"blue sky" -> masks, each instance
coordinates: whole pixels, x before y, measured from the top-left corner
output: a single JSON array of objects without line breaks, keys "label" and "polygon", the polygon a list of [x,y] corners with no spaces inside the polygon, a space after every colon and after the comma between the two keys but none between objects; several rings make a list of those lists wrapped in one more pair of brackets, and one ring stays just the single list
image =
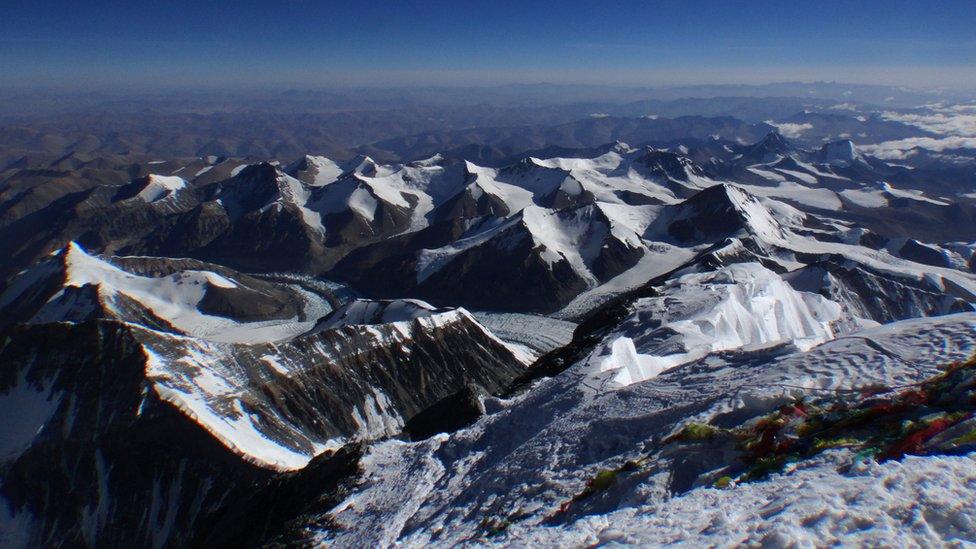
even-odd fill
[{"label": "blue sky", "polygon": [[6,0],[0,3],[0,73],[8,86],[53,85],[67,87],[191,87],[360,84],[476,84],[518,82],[602,83],[651,85],[829,79],[855,82],[976,87],[976,1],[905,2],[761,1],[669,2],[519,1],[471,2],[376,2],[250,1],[58,2]]}]

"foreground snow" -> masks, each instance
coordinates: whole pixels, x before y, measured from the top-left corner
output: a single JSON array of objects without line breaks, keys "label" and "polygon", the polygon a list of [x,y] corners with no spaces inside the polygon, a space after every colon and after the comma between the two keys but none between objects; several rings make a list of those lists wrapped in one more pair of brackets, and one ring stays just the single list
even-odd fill
[{"label": "foreground snow", "polygon": [[[708,454],[690,457],[670,454],[660,441],[689,421],[743,421],[786,401],[791,395],[878,383],[894,386],[933,375],[939,363],[964,358],[976,350],[976,314],[964,314],[904,321],[840,337],[804,352],[789,345],[717,353],[673,369],[647,381],[611,390],[588,372],[600,358],[597,352],[556,378],[543,381],[526,395],[511,401],[488,400],[489,415],[467,430],[417,443],[390,441],[375,445],[363,462],[364,477],[358,491],[331,512],[339,531],[309,533],[317,539],[341,546],[449,546],[467,542],[520,546],[581,546],[602,543],[656,544],[681,541],[693,546],[750,542],[818,544],[828,543],[927,545],[975,535],[974,512],[966,505],[976,484],[973,457],[909,458],[905,462],[861,466],[842,473],[838,464],[851,462],[843,452],[830,452],[791,473],[726,490],[694,486],[695,476],[708,471]],[[557,519],[559,507],[579,492],[598,470],[619,467],[624,461],[649,455],[647,466]],[[500,521],[508,526],[500,534],[485,528]],[[617,374],[605,371],[606,380]]]},{"label": "foreground snow", "polygon": [[[976,486],[976,454],[959,457],[910,457],[901,462],[862,462],[847,474],[837,472],[853,458],[848,451],[831,451],[789,473],[764,482],[749,483],[730,490],[703,488],[673,499],[662,493],[632,508],[584,518],[568,528],[541,528],[528,535],[534,545],[676,544],[696,546],[758,545],[764,547],[884,546],[934,546],[972,543],[976,536],[976,509],[967,504]],[[513,545],[516,539],[526,539],[517,527],[503,544]]]}]

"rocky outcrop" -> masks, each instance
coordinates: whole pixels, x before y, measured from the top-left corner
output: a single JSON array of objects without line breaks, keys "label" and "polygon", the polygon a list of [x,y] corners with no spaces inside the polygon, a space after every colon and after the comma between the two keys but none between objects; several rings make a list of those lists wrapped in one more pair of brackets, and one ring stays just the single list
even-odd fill
[{"label": "rocky outcrop", "polygon": [[6,437],[2,473],[2,495],[20,527],[18,534],[27,545],[155,546],[187,544],[195,527],[220,510],[223,501],[242,495],[250,484],[270,477],[273,473],[240,459],[195,422],[159,398],[146,379],[146,354],[128,326],[112,321],[95,320],[79,324],[50,324],[18,327],[5,331],[0,339],[0,362],[5,366],[0,375],[0,407],[6,418],[18,418],[18,435]]},{"label": "rocky outcrop", "polygon": [[470,425],[485,413],[485,409],[482,399],[485,395],[483,390],[475,385],[469,385],[460,391],[444,398],[417,414],[407,421],[404,430],[414,440],[422,440],[440,433],[449,433]]},{"label": "rocky outcrop", "polygon": [[867,266],[835,256],[831,256],[790,273],[786,277],[795,288],[819,293],[832,300],[842,304],[855,316],[884,323],[911,318],[935,316],[976,310],[972,295],[954,295],[950,288],[940,286],[927,278],[914,278],[910,276],[879,272]]},{"label": "rocky outcrop", "polygon": [[379,324],[344,324],[298,337],[286,343],[222,344],[148,329],[118,320],[93,320],[12,326],[0,335],[0,413],[15,420],[16,431],[5,437],[1,491],[31,544],[46,545],[50,540],[81,545],[186,545],[206,530],[230,503],[239,503],[244,494],[282,472],[303,470],[317,456],[327,454],[349,440],[367,440],[399,434],[407,420],[473,382],[497,393],[524,370],[525,364],[462,310],[431,311],[429,315]]},{"label": "rocky outcrop", "polygon": [[925,244],[913,239],[908,239],[898,251],[899,255],[906,259],[927,265],[950,268],[951,265],[946,254],[939,249],[933,246]]}]

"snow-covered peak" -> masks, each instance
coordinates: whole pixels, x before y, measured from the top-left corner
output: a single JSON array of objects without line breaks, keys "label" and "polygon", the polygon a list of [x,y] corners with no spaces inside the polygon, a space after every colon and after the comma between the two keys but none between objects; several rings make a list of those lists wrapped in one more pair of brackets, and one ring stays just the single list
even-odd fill
[{"label": "snow-covered peak", "polygon": [[573,179],[572,171],[556,166],[534,158],[528,157],[513,165],[501,169],[496,172],[494,178],[496,182],[517,187],[529,192],[533,201],[554,191]]},{"label": "snow-covered peak", "polygon": [[620,154],[627,154],[633,150],[631,146],[624,142],[618,140],[613,143],[608,152],[612,152]]},{"label": "snow-covered peak", "polygon": [[378,300],[356,299],[337,309],[321,320],[312,331],[318,332],[351,325],[374,325],[408,321],[418,318],[428,317],[448,310],[438,309],[423,301],[414,299]]},{"label": "snow-covered peak", "polygon": [[385,167],[378,164],[370,157],[366,155],[359,155],[346,164],[346,172],[366,177],[379,177],[393,171],[389,167]]},{"label": "snow-covered peak", "polygon": [[791,154],[796,150],[780,133],[773,131],[768,134],[761,140],[746,149],[741,158],[747,163],[771,163]]},{"label": "snow-covered peak", "polygon": [[[666,214],[658,217],[649,227],[645,237],[656,239],[666,239],[668,235],[684,242],[703,242],[738,235],[743,232],[757,237],[766,242],[778,243],[784,236],[784,229],[772,211],[757,197],[737,186],[724,183],[703,190],[682,203],[670,207]],[[771,202],[779,209],[792,215],[801,215],[793,209],[779,203]]]},{"label": "snow-covered peak", "polygon": [[541,248],[541,258],[550,264],[566,261],[577,275],[592,286],[598,282],[591,271],[590,266],[601,250],[609,230],[608,222],[599,209],[591,206],[554,212],[534,205],[524,209],[522,213],[522,223],[533,240],[535,247]]},{"label": "snow-covered peak", "polygon": [[175,195],[179,191],[187,186],[186,180],[176,176],[166,176],[151,174],[145,178],[145,183],[141,190],[136,194],[137,197],[148,203],[160,201]]},{"label": "snow-covered peak", "polygon": [[91,318],[110,318],[172,333],[189,335],[210,341],[251,343],[284,339],[307,331],[321,314],[328,310],[328,304],[317,295],[292,287],[254,280],[227,270],[191,260],[134,257],[109,260],[91,254],[74,241],[64,248],[20,275],[0,297],[0,309],[15,316],[16,320],[32,323],[79,321]]},{"label": "snow-covered peak", "polygon": [[485,168],[478,165],[468,160],[463,160],[464,172],[468,177],[476,177],[483,173],[489,173],[494,174],[495,170],[489,168]]},{"label": "snow-covered peak", "polygon": [[311,209],[323,215],[334,214],[349,210],[357,214],[364,219],[371,221],[375,218],[375,212],[378,206],[377,198],[369,185],[360,178],[353,176],[343,178],[334,184],[329,186],[320,193],[313,195],[308,205]]},{"label": "snow-covered peak", "polygon": [[341,176],[344,171],[343,167],[338,163],[323,156],[317,156],[307,155],[285,168],[285,173],[300,180],[309,185],[314,186],[322,186],[333,182]]},{"label": "snow-covered peak", "polygon": [[[788,342],[803,350],[833,338],[835,334],[833,324],[841,319],[842,310],[840,305],[814,293],[796,291],[777,274],[757,263],[733,264],[714,272],[688,274],[669,282],[656,297],[641,299],[635,305],[634,311],[609,338],[603,357],[597,363],[600,372],[616,371],[613,380],[622,386],[656,377],[666,370],[702,357],[712,352]],[[645,318],[655,318],[655,328],[648,329]]]},{"label": "snow-covered peak", "polygon": [[[527,361],[491,334],[463,309],[437,309],[416,300],[375,301],[357,300],[339,309],[317,328],[288,341],[242,345],[219,345],[193,338],[174,336],[146,338],[147,373],[157,394],[206,429],[230,450],[260,467],[280,471],[299,470],[322,451],[337,448],[352,439],[366,440],[397,435],[411,415],[471,382],[497,388],[522,370]],[[455,365],[470,359],[463,369]],[[428,384],[425,375],[436,381]]]},{"label": "snow-covered peak", "polygon": [[852,141],[848,139],[826,143],[820,148],[820,160],[824,163],[844,166],[852,163],[862,158],[860,153],[857,149]]},{"label": "snow-covered peak", "polygon": [[719,186],[732,204],[745,218],[749,229],[756,235],[771,240],[777,239],[783,235],[783,228],[770,209],[764,206],[759,198],[734,185],[721,185]]},{"label": "snow-covered peak", "polygon": [[690,159],[678,153],[652,148],[648,148],[646,152],[636,159],[634,163],[643,166],[652,171],[654,175],[660,176],[678,181],[687,182],[694,176],[702,175],[701,169]]},{"label": "snow-covered peak", "polygon": [[215,197],[233,219],[252,211],[262,211],[274,207],[281,209],[287,206],[292,207],[300,216],[302,222],[311,230],[320,234],[324,232],[320,213],[306,207],[313,189],[330,188],[331,184],[320,187],[311,186],[281,170],[277,165],[267,162],[247,166],[237,175],[223,183],[219,188]]},{"label": "snow-covered peak", "polygon": [[437,166],[444,162],[444,157],[439,153],[437,153],[429,158],[417,160],[410,162],[411,167],[426,168]]},{"label": "snow-covered peak", "polygon": [[[518,212],[533,203],[534,193],[526,187],[533,178],[527,178],[525,172],[518,170],[503,175],[501,170],[479,166],[465,160],[465,180],[467,184],[465,191],[475,199],[479,199],[485,192],[503,203],[510,214]],[[552,182],[551,187],[559,187],[558,183]]]},{"label": "snow-covered peak", "polygon": [[[98,285],[116,290],[134,290],[140,281],[150,279],[126,272],[106,261],[89,254],[79,245],[75,242],[70,242],[62,252],[66,269],[64,282],[66,286],[83,286],[89,284]],[[180,274],[173,279],[185,279],[190,284],[197,285],[205,283],[222,288],[236,288],[238,284],[214,272],[202,271],[189,271],[186,276]],[[180,292],[176,294],[152,296],[157,299],[165,299],[173,303],[179,303],[186,294]]]}]

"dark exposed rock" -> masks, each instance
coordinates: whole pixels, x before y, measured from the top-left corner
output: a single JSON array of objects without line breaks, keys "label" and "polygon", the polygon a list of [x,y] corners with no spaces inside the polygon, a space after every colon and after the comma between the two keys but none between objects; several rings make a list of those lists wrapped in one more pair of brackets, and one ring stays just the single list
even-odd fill
[{"label": "dark exposed rock", "polygon": [[[586,284],[564,258],[550,264],[540,257],[541,250],[537,249],[528,233],[515,226],[485,244],[464,251],[438,271],[432,274],[415,290],[418,297],[439,304],[454,302],[473,308],[492,310],[506,310],[545,312],[557,310],[586,288]],[[459,286],[456,281],[474,277],[487,283]],[[508,253],[500,254],[499,246],[506,246]]]},{"label": "dark exposed rock", "polygon": [[648,195],[634,192],[624,189],[615,190],[614,193],[620,200],[629,205],[640,205],[657,204],[661,202]]},{"label": "dark exposed rock", "polygon": [[[433,222],[442,222],[448,220],[464,221],[484,217],[490,217],[501,218],[515,212],[510,212],[508,207],[502,200],[490,193],[485,192],[476,184],[466,186],[463,190],[436,207],[427,217]],[[468,174],[466,178],[472,178],[474,175]]]},{"label": "dark exposed rock", "polygon": [[651,149],[635,161],[635,163],[647,168],[651,173],[665,179],[671,179],[679,181],[687,182],[690,175],[703,175],[702,170],[689,159],[674,153],[655,149]]},{"label": "dark exposed rock", "polygon": [[629,247],[626,243],[614,238],[607,238],[598,255],[591,266],[592,273],[601,281],[607,281],[637,264],[643,256],[643,249]]},{"label": "dark exposed rock", "polygon": [[941,315],[976,310],[971,300],[951,294],[948,287],[944,291],[923,279],[919,280],[909,276],[896,276],[877,272],[864,265],[850,261],[838,256],[827,256],[820,260],[788,274],[785,278],[798,290],[816,292],[832,300],[845,305],[850,312],[859,317],[885,323],[910,318]]},{"label": "dark exposed rock", "polygon": [[193,544],[202,547],[240,547],[294,545],[305,537],[308,526],[315,524],[320,531],[329,530],[326,513],[345,498],[354,487],[359,473],[358,463],[367,446],[361,443],[351,443],[334,452],[327,452],[315,458],[304,468],[299,471],[279,474],[249,490],[246,494],[229,502],[210,524],[205,525],[194,536]]},{"label": "dark exposed rock", "polygon": [[209,201],[201,204],[189,211],[168,218],[147,237],[145,241],[131,247],[125,252],[146,255],[181,256],[191,255],[198,250],[203,249],[231,227],[231,220],[224,207],[219,202]]},{"label": "dark exposed rock", "polygon": [[294,296],[285,292],[277,292],[271,295],[245,287],[225,288],[208,283],[204,295],[197,307],[203,313],[237,320],[243,322],[295,318],[300,321],[305,320],[301,304]]},{"label": "dark exposed rock", "polygon": [[581,185],[575,179],[567,178],[567,182],[549,193],[538,198],[536,201],[539,205],[558,210],[569,208],[573,208],[594,203],[595,199],[594,195],[589,191],[583,189]]},{"label": "dark exposed rock", "polygon": [[888,239],[872,231],[866,231],[860,236],[858,243],[869,248],[877,250],[882,248],[887,243]]},{"label": "dark exposed rock", "polygon": [[[478,309],[523,311],[548,313],[561,308],[588,287],[588,281],[565,258],[545,259],[543,254],[552,252],[537,244],[529,224],[519,214],[504,225],[494,218],[477,219],[466,234],[489,234],[483,241],[460,251],[434,272],[424,277],[417,277],[417,257],[421,250],[439,247],[450,243],[451,235],[462,228],[452,224],[439,225],[377,245],[356,251],[338,263],[331,275],[347,281],[372,297],[386,298],[410,295],[441,305],[452,304]],[[591,204],[559,210],[554,214],[567,223],[585,227],[586,245],[596,250],[586,266],[596,280],[606,281],[636,264],[643,255],[643,250],[621,241],[610,230],[611,222],[600,208]],[[482,280],[485,284],[458,284],[459,280]]]},{"label": "dark exposed rock", "polygon": [[325,259],[321,244],[301,219],[301,214],[291,206],[251,211],[243,215],[228,227],[228,229],[199,249],[191,251],[191,256],[247,271],[282,271],[315,272],[319,262]]},{"label": "dark exposed rock", "polygon": [[740,231],[752,231],[749,218],[733,195],[741,194],[744,199],[755,201],[755,198],[729,185],[721,184],[703,190],[673,208],[672,216],[676,219],[667,226],[667,233],[679,242],[707,242],[731,236]]},{"label": "dark exposed rock", "polygon": [[921,243],[913,239],[908,239],[898,252],[901,257],[920,263],[940,267],[952,267],[945,253],[935,247]]},{"label": "dark exposed rock", "polygon": [[[47,545],[51,539],[67,545],[148,546],[156,540],[178,545],[188,544],[195,526],[209,522],[209,516],[221,509],[223,502],[241,496],[253,483],[269,478],[272,474],[238,458],[201,427],[146,389],[144,357],[141,347],[124,325],[109,321],[92,321],[79,324],[54,324],[13,328],[0,335],[0,390],[37,395],[31,407],[17,412],[4,408],[4,416],[39,422],[42,427],[34,437],[25,436],[19,453],[5,459],[1,491],[14,512],[30,515],[30,545]],[[46,394],[48,405],[37,408]]]},{"label": "dark exposed rock", "polygon": [[439,433],[449,433],[470,425],[485,413],[484,405],[481,399],[484,395],[484,390],[474,385],[469,385],[460,391],[444,398],[414,416],[405,423],[404,431],[414,440],[420,440],[428,438]]},{"label": "dark exposed rock", "polygon": [[[208,418],[188,415],[160,396],[162,390],[193,392],[179,360],[196,352],[193,342],[111,320],[91,320],[86,322],[15,326],[0,334],[0,391],[37,396],[32,413],[37,425],[18,422],[24,429],[19,438],[10,437],[6,444],[16,444],[17,451],[2,468],[3,494],[16,513],[29,513],[32,540],[57,539],[74,544],[146,545],[155,540],[184,546],[197,536],[220,541],[236,536],[207,529],[217,515],[253,514],[266,494],[274,500],[327,487],[343,476],[315,463],[298,477],[288,476],[255,500],[242,497],[274,474],[262,460],[212,434]],[[231,345],[207,358],[209,376],[223,377],[221,384],[245,383],[230,394],[194,393],[216,413],[239,406],[268,444],[311,456],[315,450],[307,441],[356,436],[369,437],[396,435],[402,418],[412,417],[472,382],[498,392],[524,369],[511,352],[464,314],[432,321],[415,320],[407,333],[389,326],[346,326],[297,338],[287,344]],[[297,500],[241,532],[242,539],[253,540],[279,531],[295,511],[320,500]],[[383,416],[364,426],[363,416],[378,408]],[[3,409],[5,417],[16,417],[16,409]],[[169,364],[172,372],[165,375],[158,364]],[[276,357],[276,366],[268,366],[265,356]],[[86,513],[104,518],[85,522]],[[154,375],[148,377],[150,354]]]},{"label": "dark exposed rock", "polygon": [[787,155],[797,150],[781,135],[776,131],[768,133],[761,141],[746,147],[738,161],[741,164],[755,164],[768,162],[781,156]]}]

